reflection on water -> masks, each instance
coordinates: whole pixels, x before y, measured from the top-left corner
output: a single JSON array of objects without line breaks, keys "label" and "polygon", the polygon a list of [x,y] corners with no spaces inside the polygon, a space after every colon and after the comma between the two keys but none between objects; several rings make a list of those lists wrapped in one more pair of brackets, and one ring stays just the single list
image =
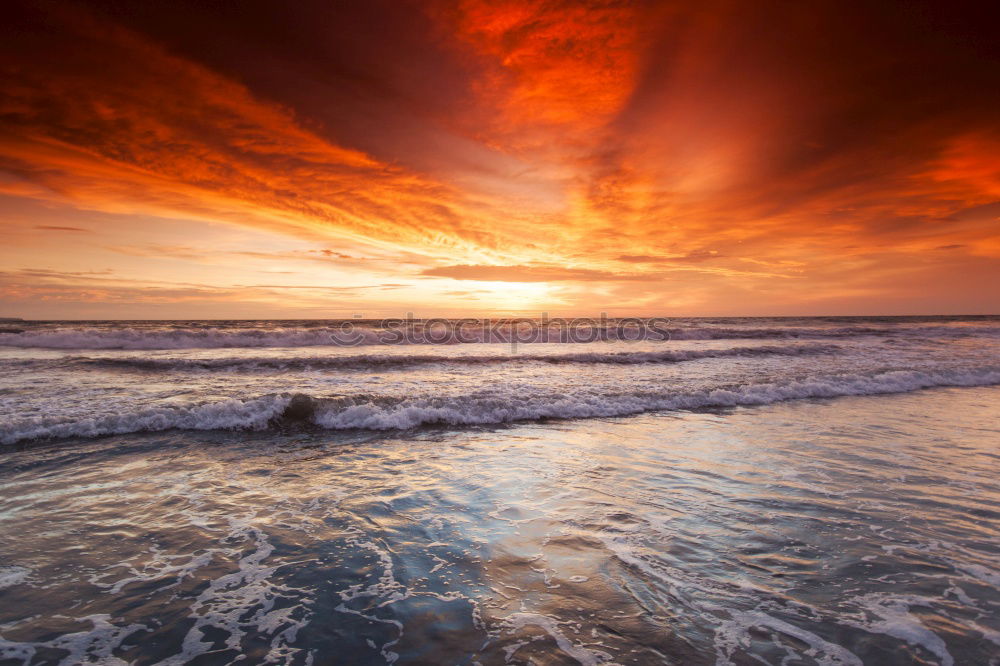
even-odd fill
[{"label": "reflection on water", "polygon": [[1000,492],[996,484],[999,388],[976,388],[786,404],[714,413],[677,413],[460,431],[429,430],[396,438],[320,431],[246,434],[198,432],[133,435],[8,451],[0,461],[0,653],[3,663],[208,664],[241,663],[580,664],[988,664],[1000,661]]}]

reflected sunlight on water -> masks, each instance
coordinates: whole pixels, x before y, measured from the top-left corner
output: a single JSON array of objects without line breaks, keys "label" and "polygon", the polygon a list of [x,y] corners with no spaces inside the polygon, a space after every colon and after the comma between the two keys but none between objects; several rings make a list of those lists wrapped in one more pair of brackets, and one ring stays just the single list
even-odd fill
[{"label": "reflected sunlight on water", "polygon": [[133,435],[6,453],[0,479],[0,528],[10,537],[0,544],[0,653],[11,663],[229,663],[242,652],[246,663],[822,664],[989,664],[1000,655],[1000,509],[996,480],[999,388],[976,388],[781,404],[716,412],[672,413],[464,430],[425,429],[399,437],[354,432],[184,433]]}]

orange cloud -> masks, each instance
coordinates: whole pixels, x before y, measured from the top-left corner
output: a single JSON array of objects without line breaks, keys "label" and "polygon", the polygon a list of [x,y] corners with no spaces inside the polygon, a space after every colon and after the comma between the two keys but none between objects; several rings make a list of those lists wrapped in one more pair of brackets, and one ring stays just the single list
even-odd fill
[{"label": "orange cloud", "polygon": [[15,193],[67,200],[79,206],[104,211],[181,215],[277,228],[314,238],[342,236],[434,253],[468,252],[487,259],[490,246],[498,246],[489,208],[449,186],[353,150],[339,147],[302,125],[291,110],[257,99],[246,87],[178,57],[124,29],[96,23],[84,16],[70,15],[63,24],[77,47],[75,65],[66,72],[61,61],[35,53],[40,60],[31,67],[9,68],[0,113],[6,119],[0,133],[0,167],[33,185],[30,191],[23,182],[12,181]]},{"label": "orange cloud", "polygon": [[498,2],[479,0],[463,0],[437,7],[438,16],[450,24],[456,37],[472,47],[486,62],[486,70],[476,86],[486,103],[498,111],[496,122],[519,125],[540,125],[550,130],[555,126],[573,126],[577,129],[596,129],[623,107],[632,91],[641,63],[645,40],[643,14],[637,5],[618,2],[576,3],[540,0],[505,0]]},{"label": "orange cloud", "polygon": [[[1000,60],[991,41],[980,39],[985,22],[941,9],[906,13],[824,0],[806,5],[708,0],[702,3],[542,0],[440,0],[418,7],[376,0],[372,13],[420,12],[434,34],[410,34],[400,21],[373,22],[364,9],[300,4],[275,34],[308,24],[330,33],[330,43],[269,43],[270,24],[223,14],[219,24],[232,38],[215,40],[211,29],[183,30],[54,4],[52,12],[30,8],[32,30],[13,30],[0,44],[4,91],[0,104],[0,191],[10,198],[68,202],[81,209],[211,222],[276,231],[314,245],[213,252],[179,239],[104,241],[119,258],[156,257],[227,267],[244,259],[265,262],[267,271],[327,269],[338,252],[345,271],[367,266],[389,284],[418,283],[429,300],[459,280],[554,283],[552,297],[584,308],[598,297],[639,307],[736,308],[756,299],[790,309],[812,303],[920,303],[921,293],[937,293],[939,307],[952,305],[935,285],[956,285],[954,273],[970,261],[980,276],[966,287],[983,303],[998,303],[981,289],[982,276],[998,275],[1000,182]],[[22,246],[35,236],[83,236],[52,231],[92,227],[72,218],[36,220],[16,220]],[[415,57],[422,40],[434,57]]]}]

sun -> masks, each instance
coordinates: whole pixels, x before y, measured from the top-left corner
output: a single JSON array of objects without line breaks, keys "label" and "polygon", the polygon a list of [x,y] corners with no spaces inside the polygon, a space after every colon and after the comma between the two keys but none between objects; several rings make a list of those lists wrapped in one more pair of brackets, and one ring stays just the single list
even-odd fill
[{"label": "sun", "polygon": [[498,313],[507,312],[536,312],[541,309],[551,306],[555,289],[550,283],[542,282],[517,282],[484,281],[475,283],[475,298],[485,307]]}]

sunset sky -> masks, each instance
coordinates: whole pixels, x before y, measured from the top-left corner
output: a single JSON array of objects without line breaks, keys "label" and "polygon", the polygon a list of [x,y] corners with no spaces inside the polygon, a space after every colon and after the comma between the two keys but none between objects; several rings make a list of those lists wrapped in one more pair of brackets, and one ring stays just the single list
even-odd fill
[{"label": "sunset sky", "polygon": [[232,2],[5,2],[0,52],[0,315],[33,318],[220,318],[523,314],[728,315],[1000,313],[1000,42],[991,3],[802,1],[562,2],[511,0]]}]

